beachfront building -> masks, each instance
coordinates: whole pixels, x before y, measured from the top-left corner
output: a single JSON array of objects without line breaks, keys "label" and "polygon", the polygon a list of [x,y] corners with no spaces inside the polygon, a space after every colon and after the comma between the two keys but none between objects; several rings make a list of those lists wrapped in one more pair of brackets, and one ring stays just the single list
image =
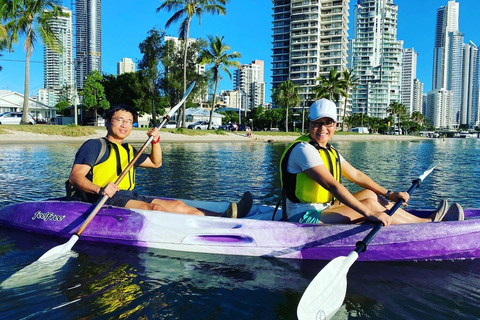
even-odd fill
[{"label": "beachfront building", "polygon": [[117,75],[120,75],[126,73],[131,73],[136,71],[136,67],[134,62],[133,62],[131,58],[122,58],[122,60],[121,61],[117,63]]},{"label": "beachfront building", "polygon": [[264,63],[264,60],[254,60],[252,63],[243,65],[234,71],[233,81],[234,83],[234,90],[239,92],[241,102],[240,105],[241,109],[247,112],[258,106],[262,106],[265,101]]},{"label": "beachfront building", "polygon": [[[13,91],[7,90],[0,90],[0,113],[7,112],[22,112],[23,108],[24,94]],[[29,114],[37,121],[47,121],[49,124],[56,116],[56,109],[53,107],[36,100],[32,97],[29,97],[28,104]]]},{"label": "beachfront building", "polygon": [[348,66],[359,79],[359,86],[351,93],[352,103],[352,113],[357,114],[363,113],[373,117],[387,118],[389,105],[394,101],[401,102],[401,92],[402,52],[403,42],[397,39],[397,28],[398,6],[391,0],[358,0],[354,10],[354,22],[353,37],[349,43],[351,55]]},{"label": "beachfront building", "polygon": [[401,102],[407,109],[410,114],[414,111],[414,93],[415,88],[414,86],[416,78],[417,61],[418,53],[414,51],[414,48],[410,48],[406,49],[403,49],[402,60],[401,86]]},{"label": "beachfront building", "polygon": [[45,46],[43,51],[44,55],[44,88],[39,90],[38,95],[39,101],[49,106],[53,106],[59,102],[62,98],[62,92],[70,98],[73,96],[74,77],[73,68],[73,41],[72,12],[65,7],[61,7],[62,11],[69,16],[57,17],[51,24],[52,31],[60,42],[62,46],[60,52],[51,49]]},{"label": "beachfront building", "polygon": [[426,99],[426,97],[424,93],[423,94],[424,88],[424,84],[417,79],[414,79],[413,84],[413,91],[412,108],[412,112],[416,111],[421,112],[423,115],[424,113],[423,107],[424,103],[424,99]]},{"label": "beachfront building", "polygon": [[98,71],[101,75],[102,71],[101,60],[102,51],[101,46],[101,0],[75,0],[76,56],[76,83],[78,89],[82,89],[86,76],[90,74],[93,71]]},{"label": "beachfront building", "polygon": [[449,128],[450,121],[452,100],[453,95],[452,91],[444,89],[436,89],[428,92],[427,99],[426,111],[424,115],[426,119],[430,120],[431,125],[438,129],[445,129]]},{"label": "beachfront building", "polygon": [[[272,87],[274,88],[286,80],[290,80],[297,84],[302,103],[302,105],[309,106],[314,96],[312,89],[318,84],[317,78],[321,76],[328,76],[330,69],[343,70],[347,62],[347,48],[349,5],[349,0],[273,0],[272,71]],[[343,110],[339,107],[338,112],[343,115]]]}]

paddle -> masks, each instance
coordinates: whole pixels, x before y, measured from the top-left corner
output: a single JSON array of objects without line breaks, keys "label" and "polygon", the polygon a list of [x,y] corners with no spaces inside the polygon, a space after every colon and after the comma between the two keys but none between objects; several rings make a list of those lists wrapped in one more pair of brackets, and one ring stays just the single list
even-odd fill
[{"label": "paddle", "polygon": [[[44,262],[54,260],[60,257],[66,253],[70,251],[73,246],[78,240],[85,229],[89,224],[98,212],[103,205],[107,200],[109,196],[104,195],[96,205],[92,212],[91,212],[87,218],[79,228],[72,236],[67,243],[55,247],[51,249],[41,256],[38,261]],[[143,145],[131,162],[127,166],[116,180],[115,185],[119,184],[147,147],[154,137],[150,136],[146,142]],[[168,120],[178,109],[184,102],[195,85],[195,80],[187,90],[184,95],[181,101],[170,110],[158,127],[160,130]]]},{"label": "paddle", "polygon": [[[378,222],[376,225],[362,241],[357,242],[355,250],[351,252],[348,256],[337,257],[327,264],[317,275],[308,286],[300,300],[297,310],[297,316],[299,320],[316,319],[330,319],[341,307],[345,297],[347,285],[346,276],[350,267],[357,259],[360,253],[366,251],[367,246],[384,225]],[[406,192],[410,195],[432,171],[437,166],[433,166],[412,182],[412,184]],[[392,207],[388,213],[391,217],[404,201],[400,200]]]}]

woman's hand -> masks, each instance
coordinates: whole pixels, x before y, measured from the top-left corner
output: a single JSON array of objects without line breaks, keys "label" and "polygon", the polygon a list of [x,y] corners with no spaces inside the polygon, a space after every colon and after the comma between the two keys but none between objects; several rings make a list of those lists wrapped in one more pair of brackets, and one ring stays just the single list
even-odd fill
[{"label": "woman's hand", "polygon": [[376,222],[381,222],[384,226],[388,226],[393,223],[393,218],[389,215],[383,211],[370,211],[366,216],[368,220]]},{"label": "woman's hand", "polygon": [[394,202],[398,202],[399,200],[403,200],[403,201],[402,205],[407,206],[408,206],[407,202],[408,202],[410,195],[406,192],[393,192],[391,193],[390,193],[387,199]]}]

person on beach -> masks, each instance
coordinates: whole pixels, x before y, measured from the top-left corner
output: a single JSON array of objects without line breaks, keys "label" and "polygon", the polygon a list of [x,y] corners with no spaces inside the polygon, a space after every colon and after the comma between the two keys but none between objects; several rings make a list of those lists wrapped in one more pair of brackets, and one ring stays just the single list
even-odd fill
[{"label": "person on beach", "polygon": [[[129,144],[123,142],[131,133],[134,120],[134,112],[130,107],[123,105],[117,105],[111,107],[106,113],[105,119],[107,134],[103,141],[99,139],[91,139],[85,142],[77,152],[67,183],[67,199],[95,203],[106,194],[109,198],[105,204],[115,206],[196,215],[204,215],[223,216],[233,218],[245,217],[252,206],[252,195],[247,191],[239,203],[231,203],[225,213],[212,212],[190,206],[179,200],[159,199],[148,198],[137,194],[134,190],[135,184],[135,170],[137,166],[148,168],[159,168],[162,164],[162,152],[160,144],[160,137],[158,128],[154,128],[147,131],[147,136],[153,137],[151,144],[151,151],[149,155],[143,153],[118,185],[113,184],[134,157],[136,153],[135,149]],[[72,196],[68,195],[73,192]]]},{"label": "person on beach", "polygon": [[[380,222],[387,226],[391,224],[414,223],[448,220],[463,220],[464,216],[461,206],[455,203],[449,209],[447,201],[442,200],[436,211],[429,218],[421,218],[413,215],[402,209],[398,209],[392,217],[386,213],[393,205],[393,203],[403,199],[405,206],[409,199],[409,194],[405,192],[393,192],[379,185],[364,173],[355,168],[340,155],[338,151],[329,144],[335,132],[337,115],[335,102],[325,99],[320,99],[312,104],[309,111],[309,134],[301,137],[288,146],[283,154],[280,165],[282,192],[287,219],[291,221],[306,223],[323,223],[327,224],[344,223],[358,223],[368,220]],[[340,182],[341,175],[364,189],[354,194],[350,193]]]}]

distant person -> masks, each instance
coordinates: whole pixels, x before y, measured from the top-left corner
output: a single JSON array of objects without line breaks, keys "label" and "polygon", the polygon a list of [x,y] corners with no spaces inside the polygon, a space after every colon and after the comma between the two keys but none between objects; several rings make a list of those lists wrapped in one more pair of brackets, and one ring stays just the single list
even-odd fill
[{"label": "distant person", "polygon": [[134,112],[130,107],[123,105],[115,105],[106,112],[105,119],[107,134],[103,142],[99,139],[91,139],[85,142],[77,152],[67,184],[68,189],[74,192],[70,199],[80,201],[95,203],[106,194],[109,198],[104,204],[121,207],[151,210],[196,215],[207,215],[231,217],[231,218],[244,217],[248,214],[252,205],[252,195],[247,191],[239,203],[231,203],[225,213],[212,212],[190,206],[179,200],[159,199],[154,199],[139,195],[134,191],[135,183],[135,168],[139,166],[147,168],[159,168],[162,164],[162,155],[159,131],[156,127],[147,131],[147,136],[153,137],[151,144],[151,151],[149,155],[143,153],[134,165],[118,185],[113,184],[136,154],[136,150],[129,144],[123,142],[131,133],[134,120]]},{"label": "distant person", "polygon": [[[280,168],[283,193],[285,198],[288,221],[307,223],[323,223],[327,224],[344,223],[357,223],[369,220],[380,222],[387,226],[391,224],[416,223],[446,220],[464,220],[464,214],[460,205],[454,203],[447,211],[448,205],[446,201],[442,200],[436,211],[429,218],[419,218],[402,209],[398,209],[392,217],[386,213],[393,205],[391,201],[395,202],[402,200],[407,203],[409,199],[409,194],[405,192],[393,192],[379,185],[364,173],[355,168],[341,156],[339,152],[329,144],[336,130],[336,106],[331,100],[321,99],[312,104],[309,111],[309,134],[299,138],[287,148],[282,157]],[[354,194],[350,193],[340,182],[341,175],[364,189]]]},{"label": "distant person", "polygon": [[238,131],[238,126],[235,121],[232,126],[232,131],[236,131],[234,132]]},{"label": "distant person", "polygon": [[249,126],[247,126],[246,129],[246,137],[251,138],[252,136],[252,132]]}]

